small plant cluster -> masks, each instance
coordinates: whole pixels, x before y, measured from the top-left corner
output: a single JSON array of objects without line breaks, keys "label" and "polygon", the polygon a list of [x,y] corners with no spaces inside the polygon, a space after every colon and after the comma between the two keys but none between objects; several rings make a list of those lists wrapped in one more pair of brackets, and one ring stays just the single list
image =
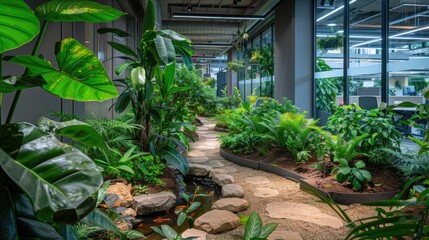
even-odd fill
[{"label": "small plant cluster", "polygon": [[304,114],[299,114],[297,107],[292,104],[289,100],[285,99],[284,104],[280,104],[276,101],[268,100],[263,103],[259,107],[251,106],[247,103],[243,103],[243,108],[232,110],[218,117],[222,124],[225,124],[230,133],[221,137],[222,147],[227,148],[237,153],[249,153],[257,150],[260,154],[264,154],[275,146],[292,153],[296,161],[304,161],[309,159],[312,154],[317,158],[321,158],[326,150],[322,144],[312,144],[323,138],[320,127],[316,126],[317,121],[306,119]]},{"label": "small plant cluster", "polygon": [[[357,192],[363,190],[372,179],[369,169],[378,169],[382,167],[400,166],[407,175],[411,176],[411,170],[407,170],[405,166],[412,167],[403,160],[401,165],[393,156],[401,151],[399,147],[401,135],[395,128],[392,121],[392,116],[378,109],[370,110],[365,110],[355,105],[335,107],[335,112],[329,119],[327,128],[335,132],[336,136],[317,125],[317,120],[306,118],[304,113],[300,114],[295,106],[288,100],[282,105],[274,101],[267,101],[258,108],[243,102],[242,108],[227,111],[223,114],[218,116],[219,124],[228,129],[229,134],[221,136],[222,147],[230,150],[235,153],[247,153],[256,152],[263,155],[275,148],[280,149],[291,154],[296,163],[311,161],[318,161],[315,165],[326,174],[334,174],[337,181],[341,183],[346,183]],[[332,170],[327,172],[322,166],[326,166],[326,156],[330,156],[330,161],[334,166]],[[419,167],[419,174],[425,174],[427,168]],[[419,159],[423,165],[425,160]]]}]

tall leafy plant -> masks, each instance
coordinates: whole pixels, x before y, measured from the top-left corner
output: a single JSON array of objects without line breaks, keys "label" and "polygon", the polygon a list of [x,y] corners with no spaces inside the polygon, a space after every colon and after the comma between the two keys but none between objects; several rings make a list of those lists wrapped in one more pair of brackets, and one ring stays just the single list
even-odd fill
[{"label": "tall leafy plant", "polygon": [[[80,221],[106,228],[120,234],[114,223],[105,215],[97,211],[93,211],[97,204],[97,192],[103,181],[101,173],[92,160],[76,149],[58,141],[54,133],[88,144],[103,145],[103,141],[97,133],[90,130],[86,125],[79,122],[63,123],[49,122],[55,126],[56,131],[50,133],[49,126],[38,127],[28,123],[11,123],[21,92],[27,88],[40,87],[49,92],[62,98],[80,101],[101,101],[118,96],[116,90],[108,77],[101,63],[92,52],[71,37],[56,44],[55,52],[58,68],[54,68],[49,61],[41,57],[36,57],[49,22],[105,22],[114,20],[124,14],[118,10],[87,0],[53,0],[40,5],[33,12],[23,0],[0,0],[0,94],[16,92],[5,125],[0,125],[0,200],[2,207],[0,211],[0,239],[32,238],[41,239],[76,239],[76,233],[70,225]],[[22,76],[4,76],[1,68],[4,60],[27,67]],[[22,46],[37,37],[31,55],[2,57],[5,52]]]},{"label": "tall leafy plant", "polygon": [[[154,134],[153,125],[154,121],[161,121],[161,111],[166,109],[157,100],[156,94],[161,95],[161,100],[172,94],[188,89],[174,86],[176,59],[176,54],[181,55],[186,65],[192,69],[191,57],[193,53],[193,48],[190,40],[184,36],[170,30],[155,30],[155,8],[153,2],[149,0],[147,5],[146,12],[143,23],[143,34],[138,42],[136,51],[125,45],[113,42],[107,42],[110,46],[126,55],[129,61],[116,67],[115,71],[117,75],[121,75],[128,70],[129,76],[118,81],[124,85],[125,89],[119,97],[115,107],[117,112],[123,112],[129,105],[135,117],[136,123],[141,126],[139,137],[143,150],[148,151],[155,155],[159,155],[170,164],[178,168],[181,172],[186,173],[188,169],[187,161],[177,149],[177,141],[165,137],[162,141]],[[108,28],[98,29],[99,34],[111,33],[121,37],[131,37],[130,34],[119,29]],[[162,142],[164,147],[160,148],[161,145],[155,146]],[[169,144],[164,144],[167,139]]]},{"label": "tall leafy plant", "polygon": [[[323,78],[316,80],[316,109],[325,111],[330,112],[332,111],[332,103],[334,102],[338,92],[342,89],[342,82],[340,78]],[[316,67],[315,72],[329,71],[333,69],[323,60],[321,59],[316,59]]]}]

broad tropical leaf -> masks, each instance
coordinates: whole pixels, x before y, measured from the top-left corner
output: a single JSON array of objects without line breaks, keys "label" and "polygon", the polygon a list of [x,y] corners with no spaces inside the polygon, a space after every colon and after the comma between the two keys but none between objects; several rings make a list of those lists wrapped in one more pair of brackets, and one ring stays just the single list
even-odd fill
[{"label": "broad tropical leaf", "polygon": [[101,173],[92,160],[75,148],[62,144],[55,136],[44,132],[29,123],[20,123],[0,126],[0,167],[8,177],[12,181],[21,189],[25,192],[32,202],[37,218],[43,221],[56,221],[62,223],[75,223],[90,212],[95,207],[96,199],[92,199],[91,195],[97,192],[103,181]]},{"label": "broad tropical leaf", "polygon": [[244,239],[246,240],[250,240],[253,238],[257,238],[259,235],[262,229],[262,223],[261,219],[257,213],[255,212],[253,212],[249,217],[249,218],[245,226],[245,232]]},{"label": "broad tropical leaf", "polygon": [[118,43],[110,41],[106,42],[113,48],[118,51],[127,55],[132,56],[137,59],[138,59],[138,55],[129,47],[125,45]]},{"label": "broad tropical leaf", "polygon": [[48,84],[42,87],[47,91],[62,98],[80,101],[102,101],[113,98],[118,96],[117,90],[112,82],[109,78],[102,64],[99,60],[92,52],[73,38],[68,38],[56,44],[56,56],[59,68],[58,70],[52,67],[47,61],[31,56],[18,56],[11,59],[9,61],[20,64],[30,69],[31,76],[38,75],[42,75]]},{"label": "broad tropical leaf", "polygon": [[39,121],[39,127],[44,130],[47,130],[55,134],[55,135],[67,137],[71,139],[76,142],[91,146],[102,147],[100,148],[107,147],[103,137],[90,125],[84,122],[76,120],[72,120],[64,122],[59,122],[46,118],[42,117]]},{"label": "broad tropical leaf", "polygon": [[9,198],[7,191],[0,191],[0,202],[1,206],[0,211],[0,239],[4,240],[27,239],[63,239],[53,226],[47,223],[42,222],[37,219],[34,214],[34,210],[30,200],[28,198],[24,193],[12,193]]},{"label": "broad tropical leaf", "polygon": [[13,49],[17,48],[31,41],[39,32],[40,24],[38,19],[34,15],[32,11],[26,3],[22,0],[0,0],[0,53]]},{"label": "broad tropical leaf", "polygon": [[111,231],[118,235],[123,236],[124,236],[124,233],[120,232],[116,225],[110,218],[110,217],[98,209],[94,209],[93,211],[80,221],[81,222],[86,224],[90,226],[96,226],[101,228],[105,230]]},{"label": "broad tropical leaf", "polygon": [[152,0],[149,0],[147,3],[145,14],[143,21],[143,34],[147,33],[146,32],[146,31],[151,30],[153,31],[155,28],[155,17],[156,19],[155,12],[155,7]]},{"label": "broad tropical leaf", "polygon": [[46,82],[43,78],[39,77],[34,77],[34,78],[22,76],[23,77],[10,76],[12,77],[7,77],[2,81],[0,81],[0,93],[9,93],[17,90],[21,90],[29,88],[42,86],[46,84]]},{"label": "broad tropical leaf", "polygon": [[163,149],[159,151],[160,156],[169,164],[173,166],[178,169],[181,173],[185,175],[188,173],[189,167],[187,159],[176,149],[172,147],[168,147],[170,148]]},{"label": "broad tropical leaf", "polygon": [[112,21],[116,19],[125,14],[125,13],[108,6],[100,4],[90,0],[53,0],[38,6],[35,10],[36,16],[40,18],[48,21],[57,22],[89,22],[93,23],[108,22]]},{"label": "broad tropical leaf", "polygon": [[97,33],[102,34],[111,33],[116,35],[120,37],[126,37],[131,36],[130,34],[120,29],[114,28],[101,28],[97,30]]},{"label": "broad tropical leaf", "polygon": [[175,49],[171,40],[158,35],[155,39],[154,42],[157,54],[160,59],[164,64],[168,64],[173,62],[174,60],[175,62],[176,56]]}]

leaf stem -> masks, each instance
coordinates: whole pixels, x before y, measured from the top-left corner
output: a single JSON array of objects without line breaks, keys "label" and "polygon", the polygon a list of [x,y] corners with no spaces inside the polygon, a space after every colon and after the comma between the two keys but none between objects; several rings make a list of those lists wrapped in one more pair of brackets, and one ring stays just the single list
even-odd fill
[{"label": "leaf stem", "polygon": [[[33,48],[31,55],[35,57],[40,47],[41,43],[46,31],[49,21],[44,21],[34,47]],[[17,90],[14,97],[11,107],[10,107],[8,115],[5,123],[7,124],[11,123],[11,121],[15,112],[17,104],[19,100],[22,90]],[[25,76],[28,72],[28,67],[23,74]]]}]

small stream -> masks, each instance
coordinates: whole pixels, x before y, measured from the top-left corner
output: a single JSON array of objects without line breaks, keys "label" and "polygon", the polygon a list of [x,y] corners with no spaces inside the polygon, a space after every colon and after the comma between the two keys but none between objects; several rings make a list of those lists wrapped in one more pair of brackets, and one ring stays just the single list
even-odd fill
[{"label": "small stream", "polygon": [[[220,187],[208,177],[185,177],[181,175],[177,175],[177,179],[179,184],[180,193],[174,208],[171,210],[163,213],[159,213],[137,217],[139,224],[134,229],[144,234],[148,240],[160,240],[164,238],[158,234],[153,232],[151,228],[153,226],[159,227],[166,224],[173,228],[179,233],[180,230],[176,223],[176,217],[175,210],[186,208],[186,202],[182,196],[183,191],[190,196],[191,200],[197,187],[199,188],[198,193],[207,195],[209,197],[197,196],[195,201],[201,202],[201,205],[189,215],[194,219],[211,210],[212,210],[212,204],[221,197]],[[186,220],[181,227],[181,232],[182,232],[190,227]]]}]

